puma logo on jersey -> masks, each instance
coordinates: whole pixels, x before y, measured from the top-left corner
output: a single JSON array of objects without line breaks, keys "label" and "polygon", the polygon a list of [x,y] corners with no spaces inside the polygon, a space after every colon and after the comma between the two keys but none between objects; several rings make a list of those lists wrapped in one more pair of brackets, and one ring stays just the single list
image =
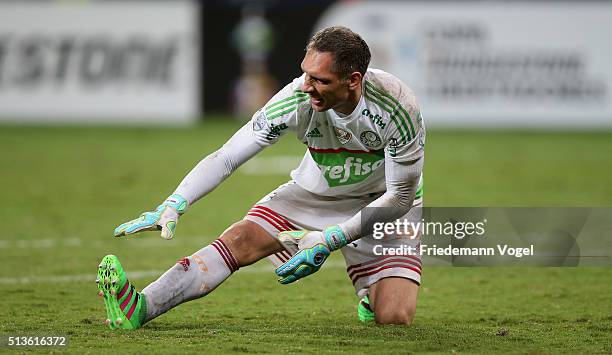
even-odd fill
[{"label": "puma logo on jersey", "polygon": [[399,143],[397,139],[395,138],[390,138],[388,145],[388,147],[389,155],[392,157],[396,157],[397,155],[397,149],[399,145]]},{"label": "puma logo on jersey", "polygon": [[367,117],[371,119],[373,123],[377,125],[382,129],[384,129],[386,127],[386,123],[383,122],[383,119],[381,115],[375,114],[375,115],[371,113],[368,109],[364,109],[362,112],[362,115]]},{"label": "puma logo on jersey", "polygon": [[284,123],[279,124],[281,125],[277,125],[271,124],[269,130],[268,134],[266,136],[266,140],[271,140],[279,136],[280,136],[281,131],[282,131],[288,128],[288,126]]},{"label": "puma logo on jersey", "polygon": [[308,133],[307,133],[306,137],[313,138],[319,138],[323,137],[323,136],[319,130],[317,129],[319,128],[315,128]]}]

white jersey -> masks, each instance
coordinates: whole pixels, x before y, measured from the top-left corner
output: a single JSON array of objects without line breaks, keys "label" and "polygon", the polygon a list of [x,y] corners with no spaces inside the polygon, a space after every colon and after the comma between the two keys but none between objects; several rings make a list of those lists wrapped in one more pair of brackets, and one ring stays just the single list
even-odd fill
[{"label": "white jersey", "polygon": [[[364,77],[360,101],[352,113],[346,116],[341,116],[333,110],[318,113],[312,109],[308,95],[300,90],[305,75],[295,79],[280,91],[261,109],[252,117],[252,131],[258,144],[264,146],[272,144],[288,131],[295,131],[298,138],[308,147],[299,167],[291,172],[291,176],[299,186],[312,193],[325,196],[358,196],[385,191],[385,158],[400,162],[416,160],[424,154],[425,134],[424,124],[413,92],[396,77],[381,70],[369,69]],[[422,177],[416,197],[422,197]]]}]

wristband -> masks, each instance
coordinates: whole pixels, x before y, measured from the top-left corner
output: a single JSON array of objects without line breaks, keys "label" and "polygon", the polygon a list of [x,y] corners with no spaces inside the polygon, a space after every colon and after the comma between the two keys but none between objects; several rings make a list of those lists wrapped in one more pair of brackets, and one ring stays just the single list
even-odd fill
[{"label": "wristband", "polygon": [[323,232],[323,236],[327,244],[331,251],[337,250],[347,245],[348,243],[347,239],[343,231],[338,225],[334,225],[326,228]]}]

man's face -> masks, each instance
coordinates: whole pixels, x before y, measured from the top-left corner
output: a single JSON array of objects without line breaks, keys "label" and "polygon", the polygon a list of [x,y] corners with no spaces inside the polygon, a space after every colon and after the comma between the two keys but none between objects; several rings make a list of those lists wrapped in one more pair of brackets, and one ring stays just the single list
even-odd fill
[{"label": "man's face", "polygon": [[315,50],[308,50],[301,64],[301,68],[305,75],[305,81],[300,90],[309,94],[311,105],[315,111],[320,112],[332,109],[342,112],[349,98],[349,79],[345,78],[340,78],[336,73],[332,72],[334,61],[333,55],[327,52],[319,52]]}]

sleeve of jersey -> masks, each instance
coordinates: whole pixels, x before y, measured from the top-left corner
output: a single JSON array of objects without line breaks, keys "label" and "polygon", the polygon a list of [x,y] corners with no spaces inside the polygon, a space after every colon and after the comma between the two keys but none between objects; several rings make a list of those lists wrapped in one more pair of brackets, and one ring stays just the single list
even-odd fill
[{"label": "sleeve of jersey", "polygon": [[260,145],[267,146],[274,143],[283,135],[289,131],[294,131],[298,130],[299,116],[303,115],[309,105],[305,104],[310,100],[308,95],[300,90],[301,77],[296,79],[286,86],[273,97],[268,102],[264,107],[255,113],[252,120],[252,126],[255,138]]},{"label": "sleeve of jersey", "polygon": [[387,143],[385,150],[392,160],[396,162],[413,161],[424,155],[424,151],[426,132],[423,120],[419,108],[412,97],[411,99],[399,100],[392,113],[385,137]]},{"label": "sleeve of jersey", "polygon": [[254,134],[252,121],[244,126],[233,135],[220,149],[209,155],[202,160],[186,175],[177,188],[174,193],[182,196],[187,199],[190,205],[198,200],[213,190],[224,180],[229,176],[241,165],[266,147],[267,146],[259,143]]},{"label": "sleeve of jersey", "polygon": [[276,142],[287,131],[296,129],[298,120],[298,105],[308,100],[308,95],[300,91],[300,78],[297,78],[278,93],[261,109],[254,114],[251,120],[231,137],[222,147],[199,162],[185,177],[174,192],[182,196],[192,204],[213,190],[240,166],[266,147]]},{"label": "sleeve of jersey", "polygon": [[377,199],[373,201],[362,210],[348,220],[339,225],[346,235],[348,240],[352,241],[357,239],[372,232],[372,226],[377,222],[391,222],[403,216],[411,209],[416,193],[423,166],[424,158],[422,154],[415,160],[398,162],[386,153],[385,160],[385,177],[387,189],[385,193]]}]

